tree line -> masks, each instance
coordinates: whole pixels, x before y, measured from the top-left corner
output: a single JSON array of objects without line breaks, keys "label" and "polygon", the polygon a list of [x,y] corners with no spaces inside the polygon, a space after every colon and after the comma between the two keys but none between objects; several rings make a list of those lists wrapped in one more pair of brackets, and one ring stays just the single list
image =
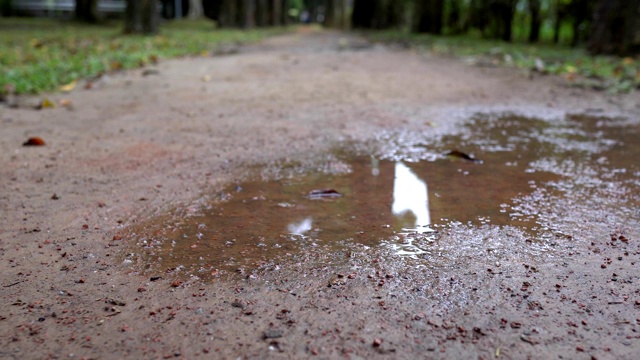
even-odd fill
[{"label": "tree line", "polygon": [[[526,39],[532,43],[540,42],[543,25],[552,29],[552,41],[558,44],[562,30],[571,33],[570,42],[573,46],[584,45],[592,54],[605,53],[624,55],[640,52],[640,0],[180,0],[183,8],[196,9],[222,27],[234,27],[251,28],[258,26],[284,26],[291,20],[319,22],[327,26],[360,29],[407,29],[413,32],[440,35],[451,35],[478,32],[484,37],[512,41],[515,29],[526,33]],[[126,0],[125,33],[154,33],[158,31],[159,15],[157,9],[172,9],[177,0]],[[86,21],[95,21],[97,0],[77,0],[76,15]],[[297,13],[299,8],[304,14]]]},{"label": "tree line", "polygon": [[553,34],[552,41],[558,43],[562,29],[568,27],[571,31],[571,45],[576,46],[583,43],[592,54],[609,53],[624,55],[640,52],[640,0],[354,0],[351,22],[354,28],[371,29],[409,28],[412,32],[436,34],[463,34],[472,31],[480,32],[484,37],[513,41],[515,27],[526,28],[527,40],[532,43],[540,42],[542,24],[552,24]]}]

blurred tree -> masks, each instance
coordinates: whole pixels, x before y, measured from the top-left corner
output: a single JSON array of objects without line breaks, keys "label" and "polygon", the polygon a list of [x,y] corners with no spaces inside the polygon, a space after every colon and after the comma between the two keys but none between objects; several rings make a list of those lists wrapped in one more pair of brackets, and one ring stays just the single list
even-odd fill
[{"label": "blurred tree", "polygon": [[269,0],[256,0],[255,16],[256,26],[260,27],[264,27],[269,25],[269,16],[270,12],[269,5]]},{"label": "blurred tree", "polygon": [[282,5],[281,7],[282,11],[281,20],[281,25],[288,25],[290,21],[289,11],[290,5],[291,5],[290,0],[281,0]]},{"label": "blurred tree", "polygon": [[528,0],[528,6],[531,19],[529,35],[528,40],[530,43],[534,43],[538,41],[540,36],[540,30],[542,21],[541,12],[541,0]]},{"label": "blurred tree", "polygon": [[202,17],[203,13],[203,2],[207,0],[189,0],[188,12],[188,16],[190,19],[194,19]]},{"label": "blurred tree", "polygon": [[159,17],[157,0],[126,0],[125,19],[125,25],[124,32],[127,34],[154,34],[158,32]]},{"label": "blurred tree", "polygon": [[512,40],[512,31],[514,14],[515,14],[517,0],[490,0],[489,13],[491,17],[492,27],[491,34],[492,32],[492,37],[499,38],[508,42]]},{"label": "blurred tree", "polygon": [[589,32],[589,28],[593,17],[594,6],[595,1],[591,0],[573,0],[569,6],[569,12],[573,17],[573,31],[571,45],[576,46],[581,42],[586,40]]},{"label": "blurred tree", "polygon": [[219,11],[217,20],[220,27],[232,27],[237,26],[236,19],[236,13],[238,7],[236,1],[230,0],[219,0]]},{"label": "blurred tree", "polygon": [[416,17],[413,28],[414,32],[437,34],[442,34],[444,8],[444,0],[416,0],[414,4],[414,9]]},{"label": "blurred tree", "polygon": [[406,5],[406,0],[387,0],[385,4],[385,9],[386,17],[381,28],[393,28],[391,27],[399,28],[403,26],[405,21],[404,17]]},{"label": "blurred tree", "polygon": [[76,0],[75,9],[75,15],[76,19],[88,23],[96,23],[98,20],[97,4],[97,0]]},{"label": "blurred tree", "polygon": [[567,0],[554,0],[554,30],[553,40],[554,44],[558,44],[559,42],[560,33],[561,25],[567,14],[567,8],[568,4]]},{"label": "blurred tree", "polygon": [[[217,0],[215,5],[209,5],[209,13],[208,17],[210,17],[217,21],[220,27],[241,27],[246,29],[250,29],[256,27],[256,18],[260,21],[264,21],[261,14],[257,17],[257,11],[269,11],[262,1],[260,5],[256,0]],[[263,6],[259,8],[258,5]]]},{"label": "blurred tree", "polygon": [[593,54],[597,54],[604,53],[622,55],[636,54],[640,53],[640,0],[598,0],[595,6],[595,10],[592,29],[588,44],[588,51]]},{"label": "blurred tree", "polygon": [[[405,4],[405,0],[355,0],[354,2],[351,20],[352,27],[356,28],[373,29],[385,29],[393,27],[397,27],[402,24]],[[435,0],[439,2],[444,0]]]},{"label": "blurred tree", "polygon": [[203,12],[206,17],[217,22],[219,22],[221,9],[223,2],[222,0],[203,0],[202,2],[203,8]]},{"label": "blurred tree", "polygon": [[465,30],[461,21],[462,19],[462,12],[464,8],[461,0],[451,0],[444,3],[448,8],[446,18],[446,26],[451,33],[456,34],[460,34]]},{"label": "blurred tree", "polygon": [[339,21],[339,27],[343,29],[347,29],[348,25],[347,13],[347,0],[336,0],[337,2],[337,8],[338,12],[337,16]]},{"label": "blurred tree", "polygon": [[576,46],[581,42],[586,40],[590,31],[590,27],[593,17],[595,0],[554,0],[553,4],[554,10],[554,33],[553,40],[556,45],[559,41],[562,24],[570,20],[572,28],[572,34],[571,45]]},{"label": "blurred tree", "polygon": [[255,27],[256,21],[255,13],[256,11],[256,0],[244,0],[244,18],[241,22],[244,28],[251,29]]},{"label": "blurred tree", "polygon": [[377,0],[354,0],[352,14],[351,19],[351,23],[353,28],[363,28],[368,29],[372,28],[372,24],[373,18],[377,4]]},{"label": "blurred tree", "polygon": [[513,21],[518,0],[471,0],[470,7],[470,11],[471,25],[481,31],[484,36],[499,39],[506,41],[511,41],[512,37],[512,31]]},{"label": "blurred tree", "polygon": [[271,0],[271,24],[274,26],[280,26],[282,23],[282,16],[283,10],[282,5],[283,5],[281,0]]},{"label": "blurred tree", "polygon": [[336,1],[334,0],[325,0],[325,4],[324,9],[325,7],[324,16],[324,25],[330,27],[335,27],[337,26],[336,21]]}]

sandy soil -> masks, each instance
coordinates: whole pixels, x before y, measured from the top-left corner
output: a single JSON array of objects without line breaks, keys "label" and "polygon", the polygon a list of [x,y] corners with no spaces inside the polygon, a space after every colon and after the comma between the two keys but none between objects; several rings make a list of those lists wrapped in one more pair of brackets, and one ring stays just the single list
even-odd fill
[{"label": "sandy soil", "polygon": [[[142,70],[112,75],[87,90],[81,85],[69,94],[49,94],[51,100],[69,99],[71,108],[35,110],[28,105],[38,99],[20,99],[21,108],[0,108],[0,267],[2,275],[0,298],[0,358],[307,358],[598,358],[635,358],[640,352],[640,289],[638,285],[638,229],[607,223],[571,246],[552,253],[509,249],[507,239],[524,235],[492,229],[490,245],[504,250],[492,255],[463,254],[443,268],[424,271],[396,266],[392,261],[357,252],[340,266],[320,257],[250,279],[221,279],[213,282],[187,281],[177,285],[169,274],[156,281],[122,264],[132,239],[123,236],[127,227],[177,208],[196,210],[214,191],[245,177],[253,166],[281,159],[310,160],[344,141],[368,141],[383,131],[403,129],[427,132],[445,131],[475,111],[512,111],[545,117],[598,109],[606,113],[640,115],[640,97],[637,93],[615,96],[567,87],[563,79],[541,76],[529,77],[517,69],[472,67],[460,61],[381,45],[368,46],[362,39],[339,33],[302,31],[244,48],[236,55],[162,61],[157,67],[158,73],[143,76]],[[42,136],[47,146],[22,147],[29,136]],[[452,244],[468,241],[464,234],[445,234]],[[611,233],[629,240],[612,242]],[[612,272],[625,281],[611,282]],[[598,272],[611,259],[607,272]]]}]

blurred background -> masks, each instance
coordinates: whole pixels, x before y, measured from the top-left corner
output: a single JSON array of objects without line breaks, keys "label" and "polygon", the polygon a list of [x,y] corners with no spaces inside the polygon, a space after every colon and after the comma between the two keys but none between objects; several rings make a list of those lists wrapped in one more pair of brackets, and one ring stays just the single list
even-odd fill
[{"label": "blurred background", "polygon": [[[162,58],[220,52],[220,44],[241,44],[277,34],[299,30],[296,26],[304,26],[318,31],[322,28],[355,32],[371,41],[392,42],[407,48],[414,48],[466,58],[482,64],[516,66],[536,73],[561,75],[574,84],[599,90],[626,92],[640,88],[640,67],[637,55],[640,51],[640,0],[0,0],[0,46],[4,49],[0,54],[0,94],[33,93],[50,90],[78,79],[102,74],[106,72],[149,65]],[[136,37],[137,33],[154,37]]]}]

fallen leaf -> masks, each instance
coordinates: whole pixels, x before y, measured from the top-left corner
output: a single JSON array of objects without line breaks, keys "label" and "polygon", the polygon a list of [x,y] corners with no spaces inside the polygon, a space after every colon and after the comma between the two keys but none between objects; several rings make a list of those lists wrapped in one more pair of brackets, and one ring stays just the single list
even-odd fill
[{"label": "fallen leaf", "polygon": [[27,141],[22,144],[24,146],[44,146],[45,144],[44,140],[42,138],[38,137],[30,137]]},{"label": "fallen leaf", "polygon": [[52,101],[45,97],[44,97],[42,101],[38,104],[37,109],[40,109],[55,108],[57,107],[56,103]]},{"label": "fallen leaf", "polygon": [[160,72],[156,69],[145,69],[144,71],[143,69],[142,76],[156,75],[159,75]]},{"label": "fallen leaf", "polygon": [[310,199],[314,199],[335,198],[343,196],[338,191],[328,188],[330,189],[314,190],[310,191],[308,195],[307,195]]},{"label": "fallen leaf", "polygon": [[112,61],[110,64],[110,69],[113,70],[122,70],[123,68],[123,64],[121,62],[117,61]]},{"label": "fallen leaf", "polygon": [[465,153],[458,150],[451,150],[444,154],[447,156],[459,158],[477,163],[483,163],[483,161],[475,158]]},{"label": "fallen leaf", "polygon": [[70,108],[72,107],[72,103],[71,100],[67,99],[61,99],[59,102],[60,106],[63,107]]},{"label": "fallen leaf", "polygon": [[75,88],[77,84],[77,80],[73,80],[73,81],[67,84],[60,87],[60,91],[66,92],[70,92],[71,91]]}]

